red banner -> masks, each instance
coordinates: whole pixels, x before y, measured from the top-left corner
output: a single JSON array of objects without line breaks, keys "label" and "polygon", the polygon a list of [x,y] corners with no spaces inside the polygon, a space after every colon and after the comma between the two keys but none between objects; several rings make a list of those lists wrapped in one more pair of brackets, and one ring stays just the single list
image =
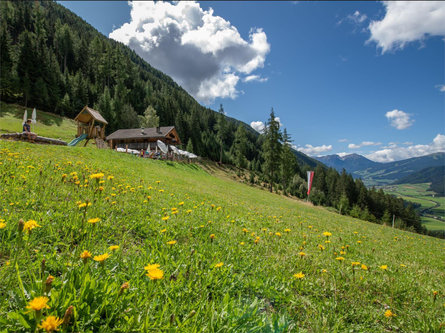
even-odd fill
[{"label": "red banner", "polygon": [[308,188],[307,195],[309,196],[311,190],[312,184],[314,173],[314,171],[307,171],[308,183]]}]

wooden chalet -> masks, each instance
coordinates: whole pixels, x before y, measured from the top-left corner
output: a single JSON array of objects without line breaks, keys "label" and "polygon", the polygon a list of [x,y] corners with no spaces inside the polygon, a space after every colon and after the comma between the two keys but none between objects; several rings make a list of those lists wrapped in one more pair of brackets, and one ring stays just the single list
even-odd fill
[{"label": "wooden chalet", "polygon": [[182,144],[177,132],[174,126],[169,126],[167,127],[142,128],[128,129],[121,129],[114,132],[106,137],[109,147],[113,149],[120,148],[125,148],[137,150],[157,150],[157,139],[168,145],[172,145],[176,146]]},{"label": "wooden chalet", "polygon": [[103,141],[105,138],[105,127],[108,123],[102,116],[99,112],[87,106],[85,106],[82,110],[74,119],[77,123],[77,133],[76,137],[85,136],[86,134],[86,139],[85,146],[89,139],[94,139],[97,141]]}]

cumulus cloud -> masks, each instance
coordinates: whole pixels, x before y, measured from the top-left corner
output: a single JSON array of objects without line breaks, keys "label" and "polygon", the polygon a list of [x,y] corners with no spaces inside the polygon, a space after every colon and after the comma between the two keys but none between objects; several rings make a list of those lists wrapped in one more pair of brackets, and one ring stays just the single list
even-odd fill
[{"label": "cumulus cloud", "polygon": [[436,87],[438,88],[440,92],[445,92],[445,84],[441,84],[443,85],[437,85]]},{"label": "cumulus cloud", "polygon": [[203,10],[197,2],[180,1],[176,2],[140,2],[136,1],[128,3],[131,7],[131,20],[110,33],[109,37],[121,42],[133,49],[139,55],[153,66],[168,74],[179,84],[197,99],[205,103],[211,103],[216,97],[229,98],[235,98],[238,93],[236,86],[240,79],[241,75],[249,75],[255,70],[263,67],[266,57],[270,50],[270,45],[267,40],[266,33],[259,28],[250,30],[248,40],[243,39],[235,26],[221,17],[214,15],[213,9]]},{"label": "cumulus cloud", "polygon": [[250,76],[246,76],[243,80],[243,82],[249,82],[253,81],[262,82],[267,82],[268,80],[269,79],[265,77],[261,77],[258,75],[248,75]]},{"label": "cumulus cloud", "polygon": [[307,144],[303,147],[298,147],[295,149],[306,154],[307,155],[313,156],[318,155],[325,152],[333,150],[332,149],[332,145],[325,145],[317,146],[313,146],[309,144]]},{"label": "cumulus cloud", "polygon": [[437,1],[389,1],[384,3],[386,12],[384,18],[379,21],[372,21],[368,27],[371,35],[368,41],[375,42],[382,51],[382,53],[397,49],[402,49],[407,43],[419,40],[423,40],[429,36],[445,36],[445,2]]},{"label": "cumulus cloud", "polygon": [[361,146],[377,146],[382,144],[381,142],[365,141],[364,140],[361,144]]},{"label": "cumulus cloud", "polygon": [[378,162],[389,162],[415,157],[422,156],[438,152],[445,152],[445,135],[441,134],[437,134],[436,136],[430,144],[422,145],[413,145],[406,147],[400,147],[394,146],[393,148],[387,147],[381,150],[373,152],[364,156],[369,159]]},{"label": "cumulus cloud", "polygon": [[348,148],[351,149],[358,149],[362,146],[352,143],[348,145]]},{"label": "cumulus cloud", "polygon": [[400,110],[394,109],[396,110],[389,111],[385,114],[386,118],[390,121],[391,126],[392,126],[399,130],[402,130],[410,127],[414,122],[415,121],[410,118],[410,115]]},{"label": "cumulus cloud", "polygon": [[[263,133],[266,127],[265,123],[261,121],[252,121],[250,124],[251,127],[255,130],[260,133]],[[283,125],[281,122],[279,117],[275,117],[275,121],[277,121],[278,122],[280,127],[284,126]]]},{"label": "cumulus cloud", "polygon": [[264,122],[260,121],[252,121],[250,124],[251,127],[255,130],[260,133],[263,133],[265,128],[265,126]]}]

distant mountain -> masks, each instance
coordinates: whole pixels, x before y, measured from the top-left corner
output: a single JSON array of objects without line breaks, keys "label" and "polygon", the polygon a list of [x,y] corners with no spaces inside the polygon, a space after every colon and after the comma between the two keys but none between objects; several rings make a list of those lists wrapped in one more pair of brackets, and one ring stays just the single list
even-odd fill
[{"label": "distant mountain", "polygon": [[401,179],[425,168],[443,166],[445,165],[445,153],[441,152],[428,155],[399,161],[384,163],[374,162],[358,154],[352,154],[341,157],[337,155],[331,155],[315,158],[330,167],[332,167],[340,171],[344,168],[348,172],[352,174],[354,178],[361,178],[367,186],[388,184]]},{"label": "distant mountain", "polygon": [[443,164],[442,166],[430,167],[421,170],[413,173],[394,182],[394,184],[410,184],[427,183],[431,183],[430,189],[439,194],[440,195],[444,195],[445,189],[445,167]]},{"label": "distant mountain", "polygon": [[348,172],[351,173],[358,170],[362,170],[373,167],[379,165],[379,163],[370,160],[360,155],[356,154],[352,154],[341,157],[341,156],[335,154],[333,155],[329,155],[315,158],[319,161],[327,165],[327,166],[335,168],[336,170],[340,172],[344,169]]}]

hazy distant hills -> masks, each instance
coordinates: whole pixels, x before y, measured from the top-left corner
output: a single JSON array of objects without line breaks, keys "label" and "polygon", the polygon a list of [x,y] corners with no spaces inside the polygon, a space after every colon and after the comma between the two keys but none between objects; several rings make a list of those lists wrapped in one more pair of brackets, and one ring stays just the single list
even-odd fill
[{"label": "hazy distant hills", "polygon": [[445,167],[443,164],[442,166],[430,167],[421,170],[413,173],[396,181],[395,184],[405,184],[407,183],[412,184],[427,183],[431,182],[432,184],[430,188],[432,190],[439,194],[444,195],[445,189]]},{"label": "hazy distant hills", "polygon": [[[445,153],[441,152],[424,156],[411,158],[404,160],[384,163],[374,162],[358,154],[352,154],[341,157],[337,155],[329,155],[315,158],[327,166],[332,167],[341,172],[343,168],[350,173],[356,178],[361,178],[366,186],[375,185],[382,185],[392,183],[410,175],[423,169],[434,167],[440,167],[445,165]],[[424,182],[432,182],[433,178],[425,176],[424,179],[430,179]],[[429,175],[437,175],[437,170]]]}]

